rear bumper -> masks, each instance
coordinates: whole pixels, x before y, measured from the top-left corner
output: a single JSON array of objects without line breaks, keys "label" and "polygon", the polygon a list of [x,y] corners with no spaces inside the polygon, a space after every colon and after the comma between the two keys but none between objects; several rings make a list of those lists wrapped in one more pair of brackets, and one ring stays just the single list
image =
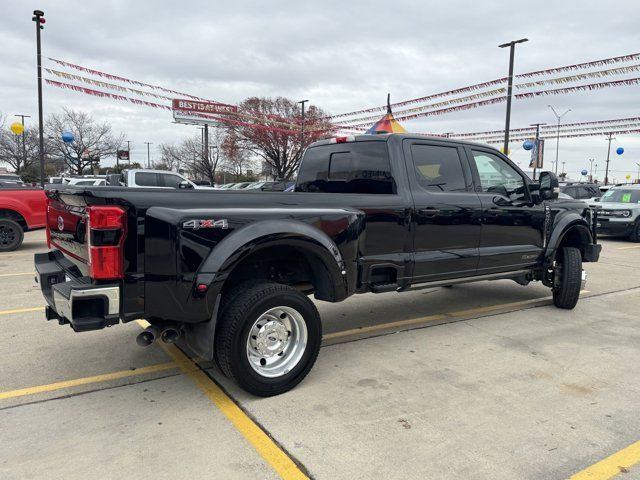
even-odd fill
[{"label": "rear bumper", "polygon": [[87,331],[101,329],[119,323],[120,311],[120,284],[93,284],[88,277],[83,277],[75,265],[67,259],[59,252],[55,250],[45,253],[35,254],[34,259],[36,274],[36,280],[39,284],[43,295],[48,304],[45,311],[47,320],[58,320],[60,324],[70,324],[74,331]]}]

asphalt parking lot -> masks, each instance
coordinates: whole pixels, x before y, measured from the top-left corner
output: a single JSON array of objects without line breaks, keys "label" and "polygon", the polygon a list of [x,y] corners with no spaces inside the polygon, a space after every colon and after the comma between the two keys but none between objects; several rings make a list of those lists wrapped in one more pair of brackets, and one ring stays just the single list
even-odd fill
[{"label": "asphalt parking lot", "polygon": [[109,479],[268,479],[272,478],[361,479],[600,479],[609,478],[640,479],[640,335],[638,315],[640,308],[640,245],[623,240],[604,240],[601,262],[585,265],[590,279],[575,311],[562,311],[550,305],[550,291],[538,283],[523,287],[509,280],[388,294],[356,296],[340,304],[318,304],[325,326],[324,346],[315,367],[305,381],[291,392],[267,399],[253,397],[237,389],[210,363],[197,364],[177,348],[156,344],[143,350],[134,343],[141,326],[136,322],[82,335],[43,319],[43,299],[33,278],[32,253],[45,250],[43,232],[28,233],[21,251],[0,254],[0,372],[0,479]]}]

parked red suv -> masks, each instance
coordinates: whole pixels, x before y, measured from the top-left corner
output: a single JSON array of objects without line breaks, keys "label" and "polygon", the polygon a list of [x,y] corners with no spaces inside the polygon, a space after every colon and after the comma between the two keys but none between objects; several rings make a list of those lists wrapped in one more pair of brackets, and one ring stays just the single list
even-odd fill
[{"label": "parked red suv", "polygon": [[0,189],[0,252],[12,251],[16,249],[23,243],[24,232],[45,227],[46,223],[46,197],[43,189],[36,188],[17,187]]}]

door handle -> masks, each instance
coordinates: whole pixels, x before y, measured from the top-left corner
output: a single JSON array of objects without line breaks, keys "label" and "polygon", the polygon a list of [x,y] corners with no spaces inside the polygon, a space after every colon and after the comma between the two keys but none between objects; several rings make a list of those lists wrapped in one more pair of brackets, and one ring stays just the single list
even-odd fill
[{"label": "door handle", "polygon": [[425,207],[427,208],[422,208],[418,210],[418,213],[422,215],[428,216],[432,216],[437,215],[440,211],[441,210],[434,207]]}]

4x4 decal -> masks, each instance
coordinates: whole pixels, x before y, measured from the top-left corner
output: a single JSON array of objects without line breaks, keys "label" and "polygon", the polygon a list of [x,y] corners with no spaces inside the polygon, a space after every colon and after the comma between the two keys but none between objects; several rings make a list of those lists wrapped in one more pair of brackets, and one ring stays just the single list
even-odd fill
[{"label": "4x4 decal", "polygon": [[190,220],[183,223],[182,226],[183,229],[192,229],[196,230],[206,228],[215,228],[228,229],[228,223],[227,219],[216,220],[212,219],[193,219],[195,220]]}]

